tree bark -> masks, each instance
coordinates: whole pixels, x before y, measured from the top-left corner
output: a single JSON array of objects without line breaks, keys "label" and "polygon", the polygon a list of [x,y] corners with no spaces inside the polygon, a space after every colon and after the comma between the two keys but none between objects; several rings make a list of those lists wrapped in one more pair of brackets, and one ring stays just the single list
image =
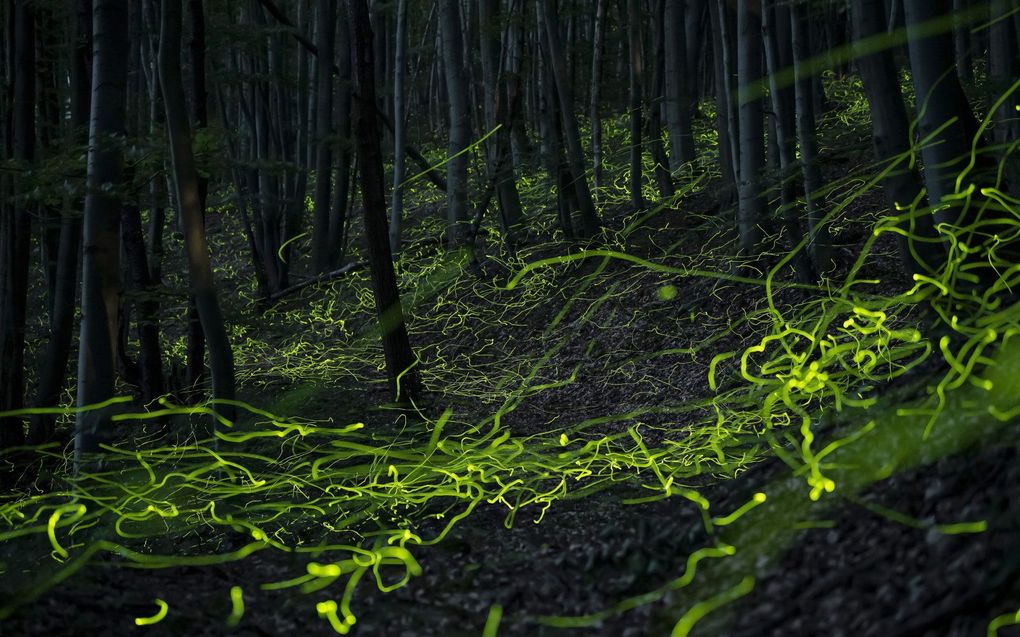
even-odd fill
[{"label": "tree bark", "polygon": [[921,150],[924,166],[924,180],[937,222],[953,225],[967,225],[967,221],[961,218],[962,206],[946,199],[955,192],[955,178],[969,157],[969,148],[976,125],[954,69],[956,63],[951,32],[947,31],[923,36],[918,31],[927,22],[947,16],[950,9],[950,0],[904,0],[904,9],[913,82],[917,101],[918,129],[921,139],[927,139]]},{"label": "tree bark", "polygon": [[[126,0],[95,0],[93,17],[93,72],[86,196],[83,227],[83,264],[77,400],[79,408],[93,406],[114,396],[115,349],[121,289],[119,261],[120,203],[114,191],[123,183],[122,150],[112,139],[124,133],[128,49],[127,28],[128,4]],[[84,455],[99,451],[100,432],[109,419],[108,409],[92,409],[77,416],[75,443],[75,466],[79,467]]]},{"label": "tree bark", "polygon": [[800,146],[800,163],[803,179],[809,243],[808,247],[816,275],[821,275],[831,270],[831,242],[827,228],[822,226],[823,212],[818,200],[820,190],[822,186],[822,177],[819,163],[815,113],[812,86],[812,76],[806,72],[805,63],[811,56],[807,7],[801,0],[793,3],[790,8],[791,32],[793,50],[795,98],[797,130]]},{"label": "tree bark", "polygon": [[333,109],[332,101],[333,93],[332,81],[336,14],[336,0],[321,0],[317,5],[316,19],[318,56],[316,62],[316,131],[314,211],[314,224],[312,238],[312,259],[314,272],[321,274],[329,270],[332,262],[329,252],[329,226],[331,186],[331,140]]},{"label": "tree bark", "polygon": [[643,146],[642,141],[642,98],[643,48],[641,35],[642,13],[640,0],[628,0],[628,12],[629,78],[629,97],[628,106],[630,126],[630,176],[629,181],[632,207],[636,210],[644,209],[642,169]]},{"label": "tree bark", "polygon": [[573,187],[579,208],[579,232],[585,236],[593,236],[597,231],[600,224],[594,205],[587,179],[586,164],[575,114],[573,93],[571,89],[571,79],[568,75],[565,63],[565,53],[560,34],[558,18],[554,0],[540,2],[540,16],[544,24],[544,38],[555,83],[570,169],[573,174]]},{"label": "tree bark", "polygon": [[405,157],[406,134],[405,129],[404,79],[405,75],[407,39],[407,0],[399,0],[397,7],[394,65],[393,75],[394,79],[393,95],[394,133],[393,188],[389,232],[390,250],[395,254],[400,250],[404,189],[403,182],[406,176]]},{"label": "tree bark", "polygon": [[763,103],[761,87],[762,65],[762,41],[760,17],[751,11],[750,2],[739,2],[737,11],[738,31],[738,99],[740,151],[738,222],[740,252],[746,257],[753,255],[761,236],[760,223],[763,217],[763,202],[760,190],[761,175],[764,167],[764,140]]},{"label": "tree bark", "polygon": [[328,234],[329,247],[328,252],[331,256],[331,267],[335,268],[339,267],[344,257],[344,249],[345,241],[344,230],[346,226],[348,202],[351,197],[351,180],[354,144],[351,135],[351,119],[353,87],[352,83],[350,30],[347,26],[349,20],[345,2],[340,2],[338,14],[340,27],[337,39],[338,59],[337,71],[338,79],[336,102],[336,132],[338,137],[335,176],[336,189],[330,214]]},{"label": "tree bark", "polygon": [[375,78],[372,41],[373,37],[366,0],[347,0],[355,61],[354,66],[358,89],[355,127],[360,168],[365,230],[371,276],[391,395],[398,402],[414,401],[420,393],[418,374],[414,367],[417,362],[409,343],[387,234],[383,167],[380,138],[375,106]]},{"label": "tree bark", "polygon": [[683,164],[694,160],[695,156],[692,122],[690,87],[695,78],[689,75],[684,18],[684,2],[670,0],[665,3],[665,10],[663,23],[665,32],[665,111],[670,143],[670,168],[675,172],[679,170]]},{"label": "tree bark", "polygon": [[791,243],[791,249],[797,249],[791,261],[797,278],[802,283],[814,282],[815,275],[806,245],[798,247],[805,237],[798,211],[792,169],[796,163],[795,105],[789,88],[780,84],[780,72],[785,68],[781,48],[785,44],[780,34],[780,20],[785,19],[789,25],[789,8],[777,6],[776,0],[762,0],[762,17],[770,95],[772,107],[771,119],[775,133],[775,141],[779,168],[778,173],[781,209],[785,228]]},{"label": "tree bark", "polygon": [[[235,397],[234,362],[226,327],[217,297],[205,229],[199,180],[191,140],[191,127],[188,116],[181,72],[181,0],[162,0],[160,44],[158,58],[159,74],[163,95],[176,195],[185,242],[190,288],[207,342],[212,383],[212,396],[215,401],[233,401]],[[217,403],[214,408],[222,417],[232,421],[236,410],[231,404]]]},{"label": "tree bark", "polygon": [[[906,210],[916,201],[920,210],[926,209],[922,194],[919,174],[908,162],[912,143],[908,137],[910,122],[902,96],[897,68],[890,49],[875,52],[858,51],[854,56],[871,112],[873,145],[877,160],[884,165],[891,165],[883,180],[884,195],[890,212],[896,215]],[[931,275],[946,258],[929,214],[924,214],[903,222],[900,227],[904,233],[898,237],[901,261],[907,273]],[[885,0],[854,0],[852,11],[854,42],[885,34],[888,22],[885,13]]]},{"label": "tree bark", "polygon": [[602,145],[603,129],[601,117],[601,92],[603,57],[605,46],[604,42],[606,30],[606,0],[597,0],[595,15],[590,96],[591,100],[589,110],[592,133],[592,142],[594,189],[597,194],[604,185],[604,174]]}]

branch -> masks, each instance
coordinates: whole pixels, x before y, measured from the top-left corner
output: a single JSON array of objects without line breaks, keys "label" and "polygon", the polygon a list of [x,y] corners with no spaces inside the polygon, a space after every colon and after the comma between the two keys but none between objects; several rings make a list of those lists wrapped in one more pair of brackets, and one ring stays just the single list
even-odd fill
[{"label": "branch", "polygon": [[322,274],[269,295],[264,301],[268,306],[274,303],[281,299],[305,288],[321,283],[331,281],[353,271],[360,269],[368,263],[363,261],[359,261],[350,263],[336,270]]}]

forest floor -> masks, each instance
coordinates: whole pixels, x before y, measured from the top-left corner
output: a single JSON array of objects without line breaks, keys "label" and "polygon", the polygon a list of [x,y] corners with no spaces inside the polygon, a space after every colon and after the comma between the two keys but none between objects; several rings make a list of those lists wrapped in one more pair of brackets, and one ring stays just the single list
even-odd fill
[{"label": "forest floor", "polygon": [[[222,442],[218,452],[235,461],[278,453],[255,477],[314,465],[339,471],[325,491],[350,489],[352,511],[314,509],[313,483],[292,486],[303,509],[281,509],[278,536],[290,548],[342,541],[361,548],[405,545],[422,571],[391,591],[381,592],[369,568],[356,588],[335,577],[310,578],[305,553],[262,549],[241,559],[186,563],[188,556],[222,554],[249,546],[251,527],[221,521],[210,509],[200,524],[150,526],[137,536],[98,522],[88,541],[112,538],[135,551],[179,555],[185,560],[145,568],[129,555],[108,549],[58,583],[49,575],[56,539],[39,532],[0,547],[9,595],[37,596],[0,623],[0,635],[246,635],[337,634],[413,636],[608,635],[984,636],[994,618],[1016,613],[1020,605],[1020,436],[1015,418],[989,418],[989,400],[1009,414],[1016,397],[987,398],[973,387],[959,388],[932,424],[896,411],[929,400],[952,364],[891,341],[931,320],[914,305],[887,303],[888,350],[916,354],[908,372],[854,376],[841,386],[845,393],[808,398],[801,406],[818,440],[811,452],[795,419],[802,411],[772,407],[790,426],[764,423],[777,386],[747,380],[769,374],[767,362],[742,371],[741,356],[784,331],[782,316],[794,327],[831,315],[817,293],[788,285],[791,274],[771,255],[753,264],[762,274],[745,280],[732,274],[728,220],[704,184],[675,207],[662,206],[637,216],[615,205],[604,209],[607,232],[598,244],[552,242],[539,232],[527,238],[512,257],[493,247],[474,271],[448,271],[425,238],[408,244],[400,264],[411,337],[427,392],[415,411],[388,406],[364,272],[291,297],[262,313],[240,305],[230,309],[244,401],[278,416],[250,414],[237,421],[237,433],[364,424],[352,441],[382,449],[330,456],[282,434],[280,443],[258,437],[236,449]],[[892,298],[907,288],[890,233],[877,239],[855,273],[850,272],[884,204],[877,189],[862,189],[833,221],[839,266],[831,274],[832,297],[865,305],[867,299]],[[241,519],[272,498],[241,478],[244,488],[210,500]],[[415,462],[455,475],[455,494],[419,481]],[[849,161],[826,168],[832,182],[850,188],[861,167]],[[1018,363],[1004,345],[996,379],[1006,393]],[[404,557],[379,569],[380,583],[395,584],[410,568]],[[349,601],[356,625],[330,621],[329,600]],[[227,625],[233,586],[244,589],[244,612],[235,626]],[[834,331],[864,316],[835,301]],[[134,618],[155,614],[154,598],[169,604],[164,620],[136,628]],[[225,288],[244,287],[241,267],[220,269]],[[862,293],[842,285],[849,279],[871,282]],[[835,480],[832,489],[814,480],[816,468]],[[263,586],[305,576],[302,586]],[[392,534],[392,529],[409,529],[422,543]],[[1001,619],[1001,637],[1020,632]],[[345,521],[334,535],[326,532],[333,519]],[[247,488],[245,504],[230,505]]]}]

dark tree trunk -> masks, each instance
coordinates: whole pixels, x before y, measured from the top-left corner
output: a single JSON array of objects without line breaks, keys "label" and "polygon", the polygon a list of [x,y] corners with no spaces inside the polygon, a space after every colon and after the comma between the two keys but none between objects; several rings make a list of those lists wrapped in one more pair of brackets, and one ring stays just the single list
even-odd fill
[{"label": "dark tree trunk", "polygon": [[312,259],[314,272],[322,274],[330,270],[333,260],[330,255],[329,228],[331,185],[331,142],[329,138],[332,131],[333,103],[333,87],[332,82],[336,13],[336,0],[320,0],[317,5],[316,21],[317,25],[316,96],[315,188],[314,195],[314,226],[312,236]]},{"label": "dark tree trunk", "polygon": [[447,245],[450,250],[464,249],[471,253],[467,208],[468,156],[466,150],[471,142],[471,123],[467,76],[463,56],[464,47],[460,6],[460,0],[440,0],[440,16],[446,84],[449,100],[449,138],[447,168]]},{"label": "dark tree trunk", "polygon": [[565,63],[565,51],[561,40],[558,17],[554,1],[550,0],[540,3],[540,15],[544,24],[544,38],[552,73],[555,83],[570,169],[573,174],[573,185],[579,208],[580,235],[591,236],[596,233],[600,224],[594,205],[587,179],[586,163],[580,140],[580,134],[576,119],[573,94]]},{"label": "dark tree trunk", "polygon": [[[110,142],[114,135],[124,135],[128,49],[127,30],[128,4],[126,0],[95,0],[93,17],[93,56],[92,93],[87,185],[83,229],[83,260],[77,403],[80,408],[93,406],[114,396],[114,364],[121,290],[119,258],[120,202],[107,184],[120,185],[123,179],[122,154],[118,144]],[[103,409],[92,409],[78,414],[75,441],[75,465],[79,466],[83,455],[99,451],[100,431],[108,420],[109,412]]]},{"label": "dark tree trunk", "polygon": [[742,2],[738,6],[738,94],[737,101],[739,105],[739,196],[738,223],[740,252],[746,257],[752,256],[761,237],[760,223],[763,217],[763,200],[760,190],[761,177],[764,166],[764,141],[763,102],[761,89],[762,49],[761,19],[751,10],[750,3]]},{"label": "dark tree trunk", "polygon": [[642,169],[643,146],[642,141],[642,98],[643,48],[641,35],[642,13],[640,0],[628,0],[628,14],[627,18],[628,28],[629,60],[629,97],[628,106],[630,126],[630,186],[631,204],[635,210],[644,209]]},{"label": "dark tree trunk", "polygon": [[354,55],[354,66],[358,89],[356,109],[356,136],[360,168],[365,230],[375,301],[391,393],[396,402],[414,401],[420,392],[417,372],[414,367],[417,362],[409,343],[388,239],[384,175],[379,127],[376,114],[375,77],[372,42],[373,37],[366,0],[348,0],[348,6]]},{"label": "dark tree trunk", "polygon": [[351,134],[352,87],[351,42],[346,4],[342,2],[339,6],[338,16],[340,25],[337,40],[338,66],[338,81],[336,103],[337,160],[335,171],[335,189],[330,216],[328,235],[329,247],[328,252],[332,258],[331,267],[338,268],[344,258],[345,232],[348,204],[348,200],[353,196],[351,182],[354,143]]},{"label": "dark tree trunk", "polygon": [[[80,217],[66,210],[61,220],[55,279],[54,300],[50,328],[50,336],[38,370],[35,406],[44,408],[57,406],[67,378],[67,370],[72,345],[76,294],[82,236]],[[70,61],[70,122],[73,140],[84,147],[88,141],[88,124],[91,92],[90,73],[92,50],[92,0],[78,0],[75,4],[75,29]],[[47,414],[36,414],[31,417],[30,443],[41,444],[51,440],[54,432],[54,416]]]},{"label": "dark tree trunk", "polygon": [[234,360],[225,324],[217,297],[205,229],[202,196],[191,139],[191,127],[186,106],[180,59],[181,25],[181,0],[162,0],[161,29],[158,60],[160,82],[162,87],[176,195],[185,242],[190,288],[208,345],[213,399],[220,402],[214,407],[220,415],[229,420],[234,419],[235,407],[229,402],[235,400]]},{"label": "dark tree trunk", "polygon": [[[872,135],[876,158],[889,169],[882,180],[885,198],[891,214],[901,214],[917,201],[919,209],[925,209],[918,173],[908,164],[911,145],[909,137],[910,122],[900,89],[899,75],[890,50],[886,49],[876,52],[860,52],[854,57],[872,114]],[[902,222],[899,240],[900,256],[907,272],[929,275],[941,265],[945,256],[929,214],[924,213],[918,217]],[[854,39],[859,41],[886,34],[887,22],[883,0],[854,0],[852,11]]]}]

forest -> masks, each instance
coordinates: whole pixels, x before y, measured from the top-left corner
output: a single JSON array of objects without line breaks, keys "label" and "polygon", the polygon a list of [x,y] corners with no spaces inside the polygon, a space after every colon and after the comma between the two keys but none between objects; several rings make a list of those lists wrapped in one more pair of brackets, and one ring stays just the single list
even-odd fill
[{"label": "forest", "polygon": [[1020,0],[3,0],[0,17],[0,636],[116,635],[671,636],[1006,637],[1020,635],[1020,303],[1012,288],[1020,286]]}]

